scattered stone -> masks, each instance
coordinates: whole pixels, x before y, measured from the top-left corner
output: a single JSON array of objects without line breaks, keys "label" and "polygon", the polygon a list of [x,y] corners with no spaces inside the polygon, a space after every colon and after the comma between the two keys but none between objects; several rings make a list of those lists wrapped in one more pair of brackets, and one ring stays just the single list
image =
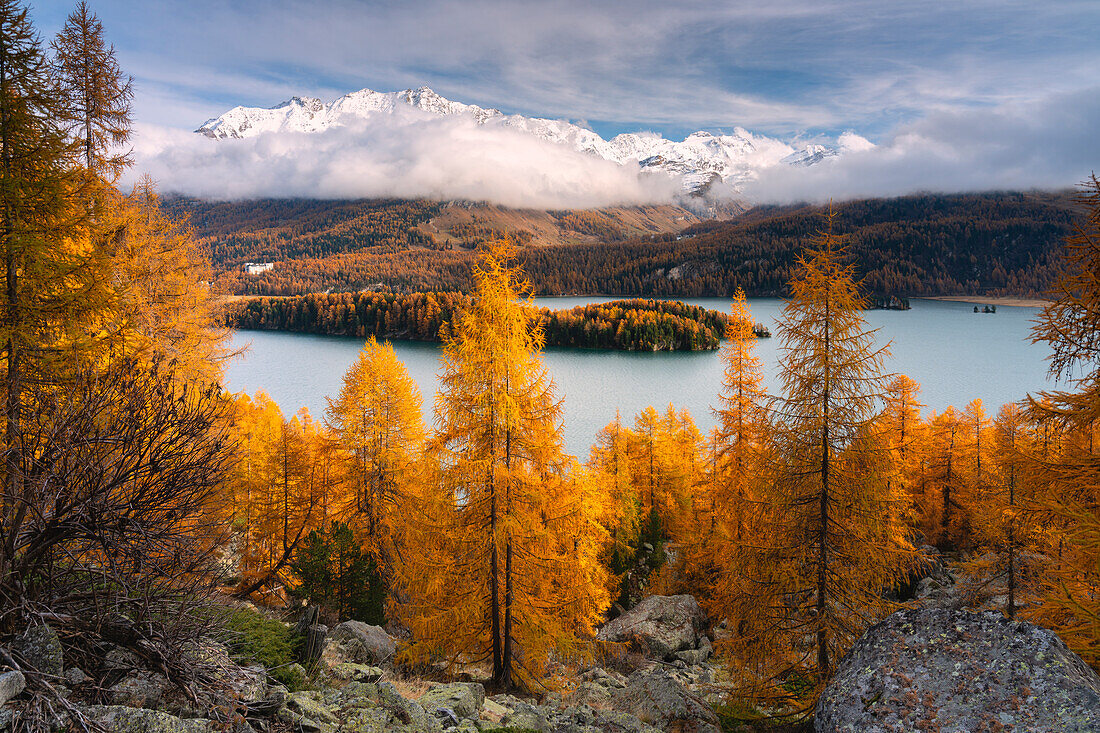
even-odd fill
[{"label": "scattered stone", "polygon": [[478,683],[449,683],[447,684],[433,684],[418,702],[429,714],[434,715],[435,710],[441,708],[450,708],[458,718],[477,720],[482,705],[485,699],[484,687]]},{"label": "scattered stone", "polygon": [[320,694],[314,691],[303,691],[288,694],[286,701],[287,708],[305,718],[326,723],[336,723],[336,718],[331,710],[320,701]]},{"label": "scattered stone", "polygon": [[455,711],[447,707],[438,707],[431,711],[432,716],[439,721],[444,730],[455,728],[459,725],[459,719]]},{"label": "scattered stone", "polygon": [[499,703],[493,698],[486,698],[481,708],[480,715],[480,719],[492,723],[499,723],[504,716],[512,712],[512,709]]},{"label": "scattered stone", "polygon": [[123,705],[136,708],[155,708],[164,697],[169,684],[168,680],[162,675],[155,673],[142,671],[132,672],[121,681],[110,688],[109,695],[113,705]]},{"label": "scattered stone", "polygon": [[1100,730],[1100,678],[1052,632],[993,613],[978,613],[938,608],[899,611],[868,630],[843,659],[836,674],[823,693],[815,713],[816,733],[848,732],[875,733],[902,730],[936,730],[947,733],[987,730],[1078,733]]},{"label": "scattered stone", "polygon": [[699,698],[694,695],[663,671],[656,669],[637,672],[628,679],[626,687],[612,693],[612,705],[616,710],[633,714],[643,722],[665,731],[674,730],[683,733],[720,733],[719,721],[714,711]]},{"label": "scattered stone", "polygon": [[694,597],[685,594],[674,596],[650,596],[629,611],[607,623],[598,633],[597,640],[624,643],[636,643],[656,658],[672,661],[677,652],[697,649],[706,637],[707,617]]},{"label": "scattered stone", "polygon": [[284,707],[279,710],[276,717],[284,723],[288,724],[295,733],[335,733],[336,727],[329,723],[308,718],[292,710],[288,707]]},{"label": "scattered stone", "polygon": [[399,694],[391,682],[383,681],[377,685],[380,700],[384,708],[390,711],[399,722],[415,730],[423,731],[442,730],[442,726],[420,702],[410,701]]},{"label": "scattered stone", "polygon": [[206,733],[209,729],[209,721],[204,719],[183,719],[161,711],[122,706],[93,706],[83,709],[88,717],[104,726],[113,733]]},{"label": "scattered stone", "polygon": [[104,657],[103,666],[104,671],[108,672],[115,671],[126,672],[133,669],[137,669],[143,666],[139,657],[132,652],[121,647],[112,647]]},{"label": "scattered stone", "polygon": [[13,649],[20,658],[32,669],[42,674],[61,677],[63,670],[63,653],[61,643],[57,634],[50,626],[43,624],[28,627],[22,636],[16,639],[13,645]]},{"label": "scattered stone", "polygon": [[333,665],[327,672],[328,676],[334,679],[341,680],[350,680],[360,682],[377,682],[383,677],[384,671],[380,667],[344,662]]},{"label": "scattered stone", "polygon": [[83,670],[78,667],[70,667],[64,671],[64,677],[69,685],[75,687],[89,682],[92,678],[86,674]]},{"label": "scattered stone", "polygon": [[381,627],[369,625],[358,621],[346,621],[336,626],[327,636],[321,659],[329,666],[347,662],[372,665],[381,664],[391,660],[396,650],[396,642]]},{"label": "scattered stone", "polygon": [[22,693],[26,686],[26,682],[23,674],[17,670],[0,674],[0,705],[3,705],[13,698]]}]

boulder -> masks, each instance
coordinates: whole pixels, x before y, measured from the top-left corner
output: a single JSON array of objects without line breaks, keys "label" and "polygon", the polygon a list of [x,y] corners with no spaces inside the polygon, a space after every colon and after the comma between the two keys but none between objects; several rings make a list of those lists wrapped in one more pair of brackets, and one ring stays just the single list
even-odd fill
[{"label": "boulder", "polygon": [[86,673],[78,667],[71,667],[65,670],[64,675],[67,684],[72,687],[77,687],[93,680]]},{"label": "boulder", "polygon": [[707,618],[695,598],[689,595],[651,596],[645,599],[634,608],[609,622],[599,632],[596,638],[602,641],[626,643],[636,643],[656,658],[671,661],[677,652],[697,649],[706,638]]},{"label": "boulder", "polygon": [[206,733],[209,729],[209,721],[204,719],[183,719],[161,711],[122,706],[93,706],[83,710],[87,716],[113,733]]},{"label": "boulder", "polygon": [[873,733],[903,730],[935,730],[946,733],[986,730],[1075,733],[1100,730],[1100,678],[1052,632],[993,613],[977,613],[939,608],[902,610],[869,629],[849,651],[820,698],[815,713],[816,733],[848,732]]},{"label": "boulder", "polygon": [[480,683],[451,683],[447,684],[433,684],[421,697],[418,702],[432,716],[437,709],[449,709],[460,719],[468,719],[477,720],[482,705],[485,699],[485,689]]},{"label": "boulder", "polygon": [[385,709],[390,712],[397,721],[416,731],[431,731],[442,730],[442,726],[438,720],[418,702],[409,700],[402,696],[391,682],[384,681],[377,684],[380,702]]},{"label": "boulder", "polygon": [[612,705],[615,710],[632,714],[645,723],[661,730],[685,733],[720,733],[719,721],[713,710],[662,670],[656,669],[636,672],[628,679],[625,687],[612,692]]},{"label": "boulder", "polygon": [[18,671],[10,671],[0,675],[0,707],[13,698],[22,693],[26,685],[24,675]]},{"label": "boulder", "polygon": [[338,624],[327,636],[322,657],[328,667],[345,662],[372,665],[382,664],[391,660],[396,650],[396,642],[381,627],[369,625],[358,621],[346,621]]},{"label": "boulder", "polygon": [[169,687],[169,682],[163,675],[144,671],[134,671],[129,674],[121,681],[110,688],[109,696],[113,705],[122,705],[137,708],[155,708],[160,703]]},{"label": "boulder", "polygon": [[307,719],[324,723],[335,723],[336,719],[331,709],[321,701],[319,693],[308,691],[289,693],[286,700],[286,707],[295,713]]},{"label": "boulder", "polygon": [[[549,708],[537,705],[532,701],[524,700],[508,694],[500,694],[484,702],[480,716],[496,718],[497,726],[506,730],[536,731],[538,733],[550,733],[551,729],[550,720],[552,713]],[[486,716],[485,705],[491,706],[491,716]]]},{"label": "boulder", "polygon": [[352,663],[339,663],[332,666],[327,672],[327,676],[332,679],[339,680],[349,680],[359,682],[378,682],[384,674],[384,670],[378,667]]},{"label": "boulder", "polygon": [[56,632],[47,625],[43,624],[28,627],[22,636],[16,639],[13,645],[13,649],[20,658],[32,669],[42,674],[61,677],[63,670],[63,653],[60,640]]}]

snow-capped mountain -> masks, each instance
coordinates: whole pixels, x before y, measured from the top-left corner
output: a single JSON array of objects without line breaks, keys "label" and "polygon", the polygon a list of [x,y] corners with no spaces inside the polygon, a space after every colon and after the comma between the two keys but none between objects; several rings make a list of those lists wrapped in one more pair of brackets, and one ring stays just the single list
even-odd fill
[{"label": "snow-capped mountain", "polygon": [[682,178],[685,191],[703,192],[718,180],[730,183],[735,189],[762,169],[777,165],[810,166],[854,147],[832,148],[816,144],[798,148],[778,139],[755,134],[736,126],[731,134],[715,135],[701,130],[680,141],[670,140],[652,133],[625,133],[606,140],[593,131],[567,121],[505,114],[499,110],[451,101],[424,87],[396,92],[381,92],[365,89],[345,95],[327,105],[317,98],[295,97],[271,108],[237,107],[202,124],[196,132],[215,139],[245,138],[263,134],[285,132],[312,133],[382,114],[390,114],[410,108],[436,116],[466,115],[480,125],[496,125],[518,131],[623,165],[637,165],[641,171],[662,172]]}]

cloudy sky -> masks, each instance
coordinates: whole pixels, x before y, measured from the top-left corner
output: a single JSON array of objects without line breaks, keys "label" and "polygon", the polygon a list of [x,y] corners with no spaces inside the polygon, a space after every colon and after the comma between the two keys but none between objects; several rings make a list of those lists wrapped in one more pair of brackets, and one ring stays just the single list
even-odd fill
[{"label": "cloudy sky", "polygon": [[[329,100],[363,86],[385,91],[427,85],[446,97],[510,112],[580,121],[606,137],[622,131],[650,130],[678,139],[698,128],[718,132],[738,126],[791,141],[829,140],[850,129],[877,143],[878,149],[803,177],[789,171],[760,181],[756,194],[763,199],[796,196],[891,194],[905,191],[1069,186],[1100,164],[1100,43],[1100,3],[1095,0],[865,0],[730,0],[605,2],[576,0],[406,0],[402,2],[263,0],[92,0],[124,67],[135,77],[135,117],[142,133],[162,147],[177,144],[172,130],[188,131],[236,104],[270,106],[296,94]],[[51,0],[33,11],[39,26],[48,37],[62,24],[68,3]]]}]

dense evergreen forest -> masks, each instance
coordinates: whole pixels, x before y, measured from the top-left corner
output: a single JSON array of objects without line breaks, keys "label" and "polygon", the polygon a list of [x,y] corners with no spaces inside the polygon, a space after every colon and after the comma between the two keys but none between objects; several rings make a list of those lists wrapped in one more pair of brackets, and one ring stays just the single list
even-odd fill
[{"label": "dense evergreen forest", "polygon": [[[444,338],[447,324],[453,321],[457,313],[470,308],[470,299],[460,292],[402,294],[389,293],[317,294],[285,298],[255,298],[233,304],[227,311],[228,326],[245,329],[272,330],[334,335],[438,341]],[[606,349],[659,351],[716,349],[727,324],[728,317],[720,312],[677,302],[635,299],[582,306],[561,312],[542,308],[529,310],[545,334],[545,345]],[[753,326],[758,335],[768,335],[761,324]]]},{"label": "dense evergreen forest", "polygon": [[[175,200],[173,212],[189,211],[197,238],[209,249],[219,291],[236,294],[291,295],[330,291],[345,292],[380,286],[398,292],[469,291],[474,248],[486,238],[503,233],[490,227],[447,233],[463,240],[442,245],[417,227],[438,212],[438,205],[420,201],[323,202],[302,200],[219,203]],[[1066,236],[1076,215],[1068,194],[991,193],[987,194],[923,195],[847,202],[835,205],[835,230],[846,237],[865,290],[875,296],[902,296],[965,294],[1039,296],[1047,290],[1058,272],[1058,243]],[[526,230],[506,231],[524,246],[525,269],[536,294],[599,294],[654,297],[729,296],[740,286],[751,296],[784,295],[800,250],[821,225],[821,206],[758,207],[728,221],[711,221],[687,227],[682,233],[619,240],[605,227],[591,231],[600,241],[567,246],[539,247]],[[249,261],[275,262],[275,268],[260,275],[247,275],[240,266]],[[593,217],[560,213],[559,226],[581,227]]]}]

